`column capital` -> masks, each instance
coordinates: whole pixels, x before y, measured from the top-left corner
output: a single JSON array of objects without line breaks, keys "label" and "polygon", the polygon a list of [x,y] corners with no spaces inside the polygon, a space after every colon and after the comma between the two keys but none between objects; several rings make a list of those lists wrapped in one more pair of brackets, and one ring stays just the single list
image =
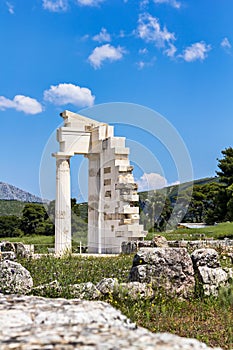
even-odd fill
[{"label": "column capital", "polygon": [[52,153],[52,156],[56,158],[57,160],[61,159],[68,160],[74,155],[72,154],[60,152],[55,152],[57,153]]}]

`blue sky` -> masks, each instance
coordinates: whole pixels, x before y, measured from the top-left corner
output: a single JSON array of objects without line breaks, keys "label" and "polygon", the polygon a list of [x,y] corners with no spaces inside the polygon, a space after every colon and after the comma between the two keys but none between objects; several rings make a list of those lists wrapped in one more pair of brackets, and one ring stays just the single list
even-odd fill
[{"label": "blue sky", "polygon": [[[233,112],[233,30],[232,21],[233,5],[232,0],[143,0],[139,1],[127,0],[32,0],[28,1],[12,0],[0,0],[0,35],[1,47],[0,66],[1,170],[0,181],[4,181],[36,194],[40,194],[39,183],[39,173],[41,158],[47,142],[53,132],[62,121],[58,114],[66,109],[76,112],[88,108],[86,114],[101,120],[101,110],[96,109],[95,105],[118,102],[142,105],[159,113],[171,124],[183,140],[189,152],[193,167],[193,175],[195,179],[215,175],[217,164],[216,158],[221,156],[221,150],[232,145]],[[143,173],[153,174],[155,181],[160,179],[154,175],[158,172],[167,185],[181,180],[171,160],[172,155],[165,151],[166,147],[134,127],[126,127],[127,116],[118,120],[108,109],[108,121],[115,123],[117,135],[124,136],[143,145],[153,153],[160,165],[150,162],[150,167],[136,166],[136,177],[143,189]],[[155,123],[155,118],[146,114],[140,120],[149,118],[151,125]],[[48,172],[48,178],[53,177]]]}]

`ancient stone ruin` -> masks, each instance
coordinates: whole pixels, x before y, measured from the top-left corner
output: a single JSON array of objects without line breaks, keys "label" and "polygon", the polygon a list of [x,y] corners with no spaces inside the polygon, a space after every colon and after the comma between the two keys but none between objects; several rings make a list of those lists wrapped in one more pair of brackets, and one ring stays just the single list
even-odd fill
[{"label": "ancient stone ruin", "polygon": [[139,224],[139,208],[134,205],[138,200],[137,187],[132,172],[133,168],[130,164],[128,157],[129,153],[129,148],[125,147],[125,137],[114,137],[114,128],[106,123],[102,123],[68,111],[64,111],[61,115],[64,121],[64,125],[57,130],[57,140],[59,143],[59,151],[53,155],[56,159],[56,200],[55,223],[55,253],[60,254],[71,250],[71,220],[70,189],[70,158],[77,154],[81,154],[88,158],[89,163],[88,184],[88,253],[117,253],[121,252],[121,243],[124,241],[136,240],[145,236],[142,225]]},{"label": "ancient stone ruin", "polygon": [[[118,310],[104,302],[96,301],[82,301],[75,299],[74,300],[41,298],[30,296],[4,295],[0,294],[0,336],[1,350],[10,350],[14,349],[29,350],[46,350],[50,349],[61,350],[70,350],[74,349],[91,350],[101,349],[108,350],[153,350],[171,350],[175,349],[184,350],[212,350],[207,345],[194,339],[180,337],[176,335],[165,333],[153,333],[144,328],[136,326]],[[214,349],[221,350],[219,347]]]}]

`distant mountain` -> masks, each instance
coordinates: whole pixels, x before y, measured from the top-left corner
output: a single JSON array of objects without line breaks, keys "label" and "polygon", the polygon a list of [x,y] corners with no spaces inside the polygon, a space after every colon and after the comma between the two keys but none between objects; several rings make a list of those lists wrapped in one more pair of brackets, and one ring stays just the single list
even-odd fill
[{"label": "distant mountain", "polygon": [[42,203],[43,201],[41,198],[31,194],[31,193],[24,191],[12,185],[2,182],[0,182],[0,200],[14,200],[24,202],[29,202]]}]

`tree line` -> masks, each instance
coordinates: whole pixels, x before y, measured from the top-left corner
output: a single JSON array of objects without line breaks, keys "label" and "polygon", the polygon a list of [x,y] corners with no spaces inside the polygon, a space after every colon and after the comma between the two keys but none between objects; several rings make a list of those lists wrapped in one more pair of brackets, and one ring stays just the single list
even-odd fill
[{"label": "tree line", "polygon": [[[180,206],[180,210],[186,212],[183,216],[182,222],[190,222],[194,223],[203,222],[209,225],[226,221],[233,221],[233,148],[230,147],[225,149],[221,152],[223,157],[221,159],[217,159],[219,170],[215,172],[217,176],[211,182],[204,184],[194,184],[191,199],[190,198],[190,187],[180,191],[179,196]],[[148,198],[148,193],[142,193],[140,196],[140,203],[139,201],[141,223],[144,223],[144,228],[150,231],[164,231],[167,227],[170,218],[177,199],[177,192],[174,196],[174,188],[167,188],[166,191],[162,190],[153,191]]]},{"label": "tree line", "polygon": [[[55,228],[54,224],[55,218],[55,201],[51,201],[49,205],[45,205],[36,203],[27,203],[24,207],[21,216],[13,215],[8,215],[0,216],[0,238],[5,237],[18,237],[26,235],[44,235],[51,236],[55,234]],[[80,204],[76,202],[76,199],[71,199],[71,205],[72,211],[71,220],[72,232],[75,237],[76,234],[77,240],[81,233],[82,238],[87,234],[87,205]]]}]

